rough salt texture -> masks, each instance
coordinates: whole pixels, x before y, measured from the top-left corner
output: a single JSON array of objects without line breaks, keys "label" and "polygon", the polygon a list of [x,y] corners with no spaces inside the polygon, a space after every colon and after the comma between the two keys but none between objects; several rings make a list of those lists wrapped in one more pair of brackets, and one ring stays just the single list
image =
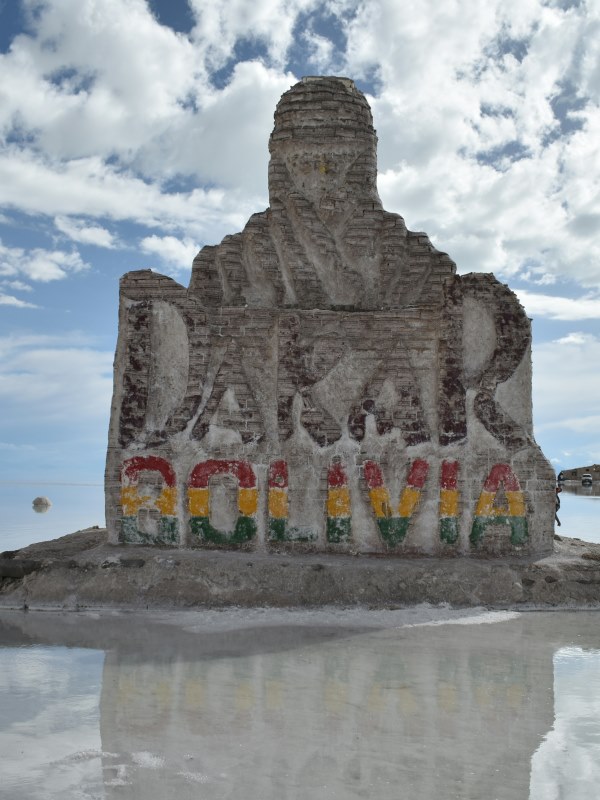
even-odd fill
[{"label": "rough salt texture", "polygon": [[600,604],[600,545],[567,538],[556,540],[553,554],[535,560],[507,557],[441,559],[375,555],[358,558],[328,553],[297,554],[230,552],[113,545],[107,543],[106,530],[89,529],[52,541],[35,544],[16,552],[0,554],[0,607],[61,609],[110,608],[144,609],[208,607],[317,607],[329,605],[380,608],[409,607],[419,603],[448,604],[454,607],[525,608],[598,608]]},{"label": "rough salt texture", "polygon": [[127,273],[121,281],[120,319],[106,475],[107,523],[111,542],[191,547],[425,555],[538,555],[551,551],[554,519],[554,472],[532,437],[530,323],[514,294],[488,273],[457,276],[454,261],[434,248],[425,233],[408,232],[401,216],[384,211],[376,189],[376,138],[368,102],[347,78],[305,78],[285,93],[277,107],[270,143],[269,209],[251,217],[243,231],[201,251],[195,259],[189,289],[150,270]]}]

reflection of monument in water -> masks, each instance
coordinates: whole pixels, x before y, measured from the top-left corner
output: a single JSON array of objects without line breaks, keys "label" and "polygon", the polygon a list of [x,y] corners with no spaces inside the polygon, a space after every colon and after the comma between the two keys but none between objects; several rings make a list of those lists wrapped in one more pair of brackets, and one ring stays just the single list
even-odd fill
[{"label": "reflection of monument in water", "polygon": [[573,494],[584,497],[600,497],[600,482],[590,485],[584,485],[580,482],[570,481],[565,481],[567,482],[561,483],[562,489],[565,493]]},{"label": "reflection of monument in water", "polygon": [[[99,708],[100,738],[98,754],[81,753],[76,740],[67,759],[50,766],[73,775],[81,758],[101,756],[103,788],[94,783],[95,796],[152,800],[213,800],[242,796],[254,800],[360,798],[421,800],[497,798],[501,800],[595,797],[598,776],[597,744],[600,731],[600,646],[596,613],[530,613],[504,623],[375,629],[299,626],[286,614],[274,625],[249,626],[242,618],[222,624],[213,615],[182,618],[189,629],[159,623],[149,615],[107,616],[32,614],[4,613],[0,619],[0,638],[5,647],[44,644],[105,651]],[[59,703],[56,729],[51,714],[30,735],[52,750],[52,738],[65,726],[64,705]],[[74,684],[68,681],[63,684],[66,700]],[[7,720],[18,706],[7,702]]]},{"label": "reflection of monument in water", "polygon": [[[236,633],[256,642],[254,656],[236,650],[236,634],[203,634],[185,643],[180,653],[168,648],[159,657],[110,651],[106,656],[101,703],[102,750],[121,755],[104,759],[107,798],[120,797],[118,786],[110,787],[124,763],[140,797],[176,796],[180,800],[202,797],[297,798],[447,798],[527,798],[531,758],[553,723],[552,627],[542,633],[533,615],[505,625],[436,626],[353,635],[315,644],[299,631],[297,642],[277,651],[278,630],[259,629]],[[165,759],[160,769],[145,769],[136,753],[161,754]],[[220,655],[201,657],[211,636],[221,640]],[[260,653],[262,635],[268,639]]]}]

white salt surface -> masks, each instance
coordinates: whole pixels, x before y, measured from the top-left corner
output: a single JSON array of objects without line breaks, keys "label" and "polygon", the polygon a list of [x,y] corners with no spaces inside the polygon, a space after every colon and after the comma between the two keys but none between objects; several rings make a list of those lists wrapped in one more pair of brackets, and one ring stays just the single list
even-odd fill
[{"label": "white salt surface", "polygon": [[131,754],[132,761],[138,766],[151,769],[159,769],[164,766],[164,759],[161,757],[152,753],[144,751],[145,752],[136,752]]},{"label": "white salt surface", "polygon": [[267,608],[230,608],[193,611],[150,612],[154,621],[177,626],[188,632],[236,630],[261,626],[333,626],[372,629],[397,628],[430,625],[459,624],[464,625],[498,623],[517,618],[520,612],[490,611],[484,607],[478,608],[458,609],[442,605],[421,604],[417,606],[395,609],[370,609],[363,607],[341,607],[327,606],[314,609],[298,608],[285,609]]},{"label": "white salt surface", "polygon": [[418,627],[448,625],[473,625],[490,624],[509,621],[520,617],[520,612],[504,611],[484,611],[474,614],[470,614],[456,618],[447,618],[430,620],[423,622],[405,624],[401,627]]}]

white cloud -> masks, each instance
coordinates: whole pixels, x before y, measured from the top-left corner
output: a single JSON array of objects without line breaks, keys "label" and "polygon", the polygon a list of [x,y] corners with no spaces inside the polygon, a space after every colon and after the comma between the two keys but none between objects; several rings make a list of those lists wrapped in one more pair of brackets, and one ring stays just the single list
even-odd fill
[{"label": "white cloud", "polygon": [[161,237],[154,235],[141,239],[140,246],[144,252],[157,255],[167,264],[177,271],[190,269],[193,260],[199,249],[199,245],[191,239],[186,239],[180,240],[172,236],[167,236]]},{"label": "white cloud", "polygon": [[113,353],[82,347],[69,346],[69,337],[65,337],[63,346],[26,346],[17,338],[12,342],[6,338],[0,342],[3,359],[0,365],[0,395],[5,417],[11,419],[16,426],[29,418],[35,421],[35,425],[67,423],[74,428],[93,421],[105,422],[110,408],[112,384]]},{"label": "white cloud", "polygon": [[35,137],[36,144],[47,153],[59,158],[85,157],[94,154],[109,155],[121,149],[130,151],[141,146],[148,137],[151,123],[155,136],[171,124],[172,118],[183,112],[182,102],[201,87],[203,70],[201,54],[188,39],[157,23],[144,0],[54,0],[41,4],[28,0],[28,5],[37,7],[30,19],[31,35],[22,35],[13,41],[11,51],[1,57],[0,66],[4,78],[0,92],[0,122],[8,130],[17,126]]},{"label": "white cloud", "polygon": [[532,267],[520,272],[519,276],[521,280],[526,281],[539,286],[544,286],[556,284],[557,279],[556,275],[551,274],[545,271],[544,267]]},{"label": "white cloud", "polygon": [[404,214],[411,229],[424,230],[457,261],[460,271],[492,270],[509,277],[524,270],[539,283],[529,269],[532,262],[543,270],[547,282],[566,272],[585,286],[595,286],[600,279],[600,246],[597,235],[600,206],[595,165],[600,163],[598,108],[585,93],[579,94],[581,131],[561,135],[561,123],[552,106],[568,78],[572,80],[597,49],[598,13],[587,3],[566,10],[535,1],[461,5],[425,1],[407,10],[391,0],[362,4],[348,28],[347,72],[354,75],[376,70],[381,86],[372,102],[379,137],[380,191],[386,207]]},{"label": "white cloud", "polygon": [[583,332],[573,332],[556,340],[556,345],[567,345],[571,344],[579,346],[587,344],[592,344],[596,341],[596,337],[591,334]]},{"label": "white cloud", "polygon": [[588,434],[592,431],[596,431],[600,430],[600,414],[581,417],[579,415],[573,416],[567,414],[560,419],[537,426],[540,431],[556,430],[560,429],[575,432],[581,434]]},{"label": "white cloud", "polygon": [[[484,5],[472,2],[461,6],[426,0],[412,7],[410,12],[393,0],[361,4],[358,14],[348,27],[347,65],[354,75],[376,67],[383,85],[375,107],[387,109],[385,121],[394,142],[401,145],[395,152],[397,158],[407,158],[412,163],[422,163],[431,153],[440,154],[466,150],[474,153],[518,139],[524,144],[537,146],[540,135],[557,126],[550,104],[551,96],[575,56],[575,47],[581,44],[580,30],[588,24],[584,12],[568,12],[533,1],[492,2]],[[516,44],[521,44],[522,53],[519,59],[509,51]]]},{"label": "white cloud", "polygon": [[196,15],[197,23],[193,32],[194,41],[204,52],[208,64],[212,69],[223,67],[233,55],[236,42],[243,38],[263,46],[266,58],[272,63],[280,67],[284,66],[287,52],[293,41],[293,30],[299,14],[323,5],[319,0],[254,0],[250,3],[246,0],[230,0],[226,3],[208,3],[203,0],[190,0],[190,4]]},{"label": "white cloud", "polygon": [[32,303],[24,301],[11,295],[8,295],[0,291],[0,305],[4,305],[16,307],[21,308],[36,308],[39,307]]},{"label": "white cloud", "polygon": [[600,297],[587,296],[575,299],[534,293],[520,289],[514,291],[525,308],[528,315],[564,321],[572,321],[590,319],[600,319]]},{"label": "white cloud", "polygon": [[[93,158],[118,162],[120,172],[144,175],[158,181],[183,173],[205,180],[265,193],[267,153],[266,140],[272,126],[273,107],[281,94],[296,79],[258,61],[241,62],[234,70],[225,89],[218,91],[212,86],[204,65],[216,42],[204,36],[201,25],[195,30],[201,41],[192,41],[157,23],[143,0],[67,0],[46,3],[35,18],[34,35],[17,37],[10,52],[0,56],[0,68],[5,78],[0,89],[0,130],[38,157],[43,154],[48,164],[66,163]],[[281,38],[283,30],[267,5],[256,4],[239,13],[260,27],[252,32],[252,37],[260,37],[260,28]],[[208,31],[216,27],[235,35],[249,33],[229,7],[217,6],[215,13],[229,18],[218,22],[209,9]],[[280,2],[279,15],[293,25],[297,9]],[[48,48],[44,43],[51,39],[55,46]],[[289,46],[291,32],[283,37]]]},{"label": "white cloud", "polygon": [[76,348],[93,348],[96,340],[86,332],[75,330],[67,333],[48,334],[44,333],[15,333],[5,336],[0,336],[0,355],[7,357],[11,353],[25,349],[38,348],[53,348],[57,347]]},{"label": "white cloud", "polygon": [[32,287],[30,285],[23,282],[19,280],[12,280],[8,281],[2,281],[2,285],[8,288],[18,291],[23,291],[28,292],[32,291]]},{"label": "white cloud", "polygon": [[106,229],[100,226],[91,225],[87,225],[80,220],[66,217],[55,217],[54,222],[55,226],[63,233],[74,241],[84,244],[89,244],[111,249],[116,246],[113,235]]},{"label": "white cloud", "polygon": [[186,192],[163,192],[157,184],[149,183],[129,173],[120,172],[96,158],[82,159],[63,164],[49,163],[33,154],[14,151],[0,157],[0,203],[17,207],[29,214],[60,215],[84,214],[91,217],[97,216],[115,220],[127,220],[164,229],[175,228],[198,232],[206,238],[216,234],[216,242],[234,227],[239,228],[255,208],[250,200],[234,192],[226,193],[221,189],[196,189]]},{"label": "white cloud", "polygon": [[144,147],[140,149],[133,164],[145,174],[160,180],[166,177],[185,175],[192,176],[201,183],[215,184],[226,188],[228,192],[241,190],[246,198],[250,195],[261,195],[263,204],[267,195],[268,139],[272,129],[274,108],[280,97],[297,79],[289,73],[283,74],[267,67],[259,61],[237,63],[226,86],[220,91],[212,91],[204,96],[197,112],[190,110],[173,120],[169,130],[160,136],[153,136]]},{"label": "white cloud", "polygon": [[554,341],[533,346],[533,391],[536,431],[563,428],[586,433],[585,420],[588,424],[587,434],[598,430],[598,399],[600,395],[600,337],[574,332]]},{"label": "white cloud", "polygon": [[0,242],[0,275],[5,277],[22,276],[34,281],[47,282],[64,278],[70,273],[76,273],[88,269],[89,265],[82,260],[80,255],[77,251],[67,252],[59,250],[47,250],[40,248],[29,250],[7,247]]},{"label": "white cloud", "polygon": [[[493,271],[506,277],[521,275],[535,283],[550,283],[558,276],[568,275],[585,286],[596,286],[600,278],[600,245],[589,209],[600,205],[600,200],[588,200],[586,191],[577,192],[577,185],[583,180],[584,166],[577,163],[571,167],[574,184],[564,179],[565,164],[574,161],[572,137],[567,141],[549,146],[536,156],[519,160],[503,171],[459,153],[432,155],[424,165],[404,163],[383,173],[379,181],[380,193],[386,207],[403,212],[410,228],[427,231],[439,248],[450,253],[461,271]],[[590,152],[587,171],[589,181],[589,164],[600,158],[600,151],[597,156]],[[585,141],[596,135],[586,131]],[[577,234],[571,229],[578,224]]]},{"label": "white cloud", "polygon": [[302,38],[306,45],[307,49],[307,58],[310,64],[314,66],[319,72],[326,73],[330,73],[330,68],[335,55],[334,44],[331,40],[312,31],[308,30],[302,34]]},{"label": "white cloud", "polygon": [[[470,2],[465,7],[425,0],[408,10],[393,0],[370,0],[364,3],[312,0],[238,0],[225,4],[190,3],[197,23],[188,37],[157,23],[144,0],[48,0],[31,19],[31,34],[18,36],[0,60],[4,80],[0,89],[0,133],[11,137],[0,155],[0,204],[29,213],[57,216],[59,228],[76,241],[104,246],[115,245],[101,220],[128,220],[211,243],[240,228],[251,213],[265,207],[268,141],[274,107],[281,93],[297,79],[285,70],[291,46],[318,69],[333,69],[358,78],[376,74],[377,95],[371,99],[380,140],[381,194],[387,208],[404,214],[411,229],[423,229],[456,260],[460,271],[483,270],[547,285],[565,272],[588,288],[600,281],[600,202],[594,165],[600,163],[600,132],[597,12],[589,3],[565,8],[535,0],[480,3]],[[570,114],[582,128],[564,135],[552,104],[568,83],[579,107]],[[343,51],[313,21],[312,14],[331,15],[348,41]],[[225,87],[215,88],[213,70],[225,67]],[[248,59],[233,63],[246,47]]]}]

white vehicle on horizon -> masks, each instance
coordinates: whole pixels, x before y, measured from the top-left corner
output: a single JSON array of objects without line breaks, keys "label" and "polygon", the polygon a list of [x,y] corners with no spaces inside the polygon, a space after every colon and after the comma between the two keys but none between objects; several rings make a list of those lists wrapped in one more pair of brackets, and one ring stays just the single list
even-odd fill
[{"label": "white vehicle on horizon", "polygon": [[587,473],[583,473],[581,478],[581,482],[583,486],[591,486],[593,481],[591,473],[585,472]]}]

